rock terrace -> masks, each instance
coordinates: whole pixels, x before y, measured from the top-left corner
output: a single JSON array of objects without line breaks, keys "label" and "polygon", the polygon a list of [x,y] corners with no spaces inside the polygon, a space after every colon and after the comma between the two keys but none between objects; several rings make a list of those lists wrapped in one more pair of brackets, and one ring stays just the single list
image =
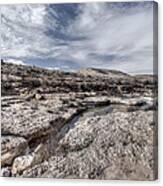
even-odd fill
[{"label": "rock terrace", "polygon": [[157,155],[157,77],[150,75],[140,75],[132,76],[119,71],[99,69],[83,69],[75,73],[48,70],[35,67],[9,64],[3,62],[1,66],[1,128],[2,137],[1,144],[2,148],[1,153],[2,176],[29,177],[77,178],[102,179],[126,179],[149,180],[156,179],[157,165],[156,157]]}]

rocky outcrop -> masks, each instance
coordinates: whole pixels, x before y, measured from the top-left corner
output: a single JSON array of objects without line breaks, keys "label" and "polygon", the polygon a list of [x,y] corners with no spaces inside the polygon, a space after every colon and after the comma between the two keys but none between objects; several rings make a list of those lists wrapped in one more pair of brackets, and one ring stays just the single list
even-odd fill
[{"label": "rocky outcrop", "polygon": [[20,156],[16,158],[15,159],[12,166],[12,174],[15,175],[19,173],[19,174],[23,172],[25,170],[32,167],[33,166],[34,166],[41,163],[41,162],[46,160],[48,157],[48,152],[46,148],[43,144],[39,144],[37,148],[30,154],[22,156]]},{"label": "rocky outcrop", "polygon": [[53,156],[47,161],[23,172],[23,177],[44,177],[67,178],[79,178],[102,179],[127,179],[148,180],[152,180],[155,178],[154,169],[154,153],[153,149],[154,141],[154,130],[155,124],[153,121],[153,111],[137,111],[128,113],[120,112],[114,112],[108,115],[102,117],[100,116],[83,116],[76,124],[76,126],[67,132],[64,137],[60,140],[59,145],[60,154]]},{"label": "rocky outcrop", "polygon": [[26,153],[24,152],[28,149],[28,145],[27,142],[24,138],[15,136],[3,136],[2,134],[1,141],[1,166],[11,165],[14,159],[15,158],[20,155]]},{"label": "rocky outcrop", "polygon": [[101,179],[126,179],[149,180],[156,179],[157,162],[155,158],[157,154],[157,79],[155,76],[143,75],[132,76],[118,71],[99,69],[87,69],[74,73],[46,70],[40,68],[2,63],[2,87],[1,110],[1,117],[2,151],[1,156],[2,176],[30,177],[78,178]]},{"label": "rocky outcrop", "polygon": [[81,70],[76,73],[71,73],[56,71],[47,70],[35,67],[26,66],[3,63],[1,68],[2,74],[1,78],[2,80],[2,95],[16,95],[14,94],[20,95],[21,93],[25,93],[30,94],[28,93],[32,91],[41,93],[45,94],[46,93],[53,93],[86,92],[93,92],[109,96],[123,96],[124,94],[141,95],[152,95],[156,89],[157,85],[157,77],[148,75],[140,76],[132,76],[122,72],[113,70],[95,69],[89,69]]},{"label": "rocky outcrop", "polygon": [[[154,173],[148,170],[153,168],[152,156],[153,155],[153,135],[154,137],[153,128],[155,124],[153,121],[153,112],[151,111],[146,112],[142,111],[137,111],[135,112],[126,113],[122,112],[113,112],[108,115],[104,116],[96,116],[92,117],[87,116],[84,120],[78,121],[77,126],[66,134],[64,138],[60,142],[60,146],[68,152],[66,156],[66,161],[65,165],[70,164],[67,162],[72,162],[68,169],[71,169],[71,166],[76,167],[78,172],[73,172],[72,174],[80,178],[88,178],[111,179],[133,179],[135,175],[135,179],[153,179]],[[137,173],[141,175],[137,178]],[[143,132],[141,135],[141,130]],[[113,171],[114,169],[114,175],[112,171]]]}]

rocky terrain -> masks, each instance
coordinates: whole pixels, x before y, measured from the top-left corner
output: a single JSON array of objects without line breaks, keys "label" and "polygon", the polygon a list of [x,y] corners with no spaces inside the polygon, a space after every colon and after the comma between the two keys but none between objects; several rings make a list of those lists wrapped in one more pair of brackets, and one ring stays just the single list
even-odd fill
[{"label": "rocky terrain", "polygon": [[2,176],[25,177],[42,177],[65,178],[113,179],[122,179],[153,180],[157,178],[157,77],[150,75],[140,75],[132,76],[115,70],[93,69],[83,69],[75,73],[47,70],[32,66],[26,66],[9,64],[2,62],[1,67],[1,152],[1,170]]}]

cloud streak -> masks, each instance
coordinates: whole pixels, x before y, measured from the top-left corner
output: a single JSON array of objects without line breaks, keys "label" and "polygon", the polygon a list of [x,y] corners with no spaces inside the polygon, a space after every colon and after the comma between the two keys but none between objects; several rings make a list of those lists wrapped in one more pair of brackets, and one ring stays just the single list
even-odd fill
[{"label": "cloud streak", "polygon": [[131,73],[153,73],[153,2],[140,2],[136,3],[132,2],[127,3],[94,3],[72,4],[63,4],[19,5],[6,5],[1,6],[1,34],[2,40],[1,49],[2,57],[6,59],[11,59],[22,60],[26,63],[46,67],[55,68],[59,68],[63,70],[75,70],[81,68],[91,67],[116,69]]}]

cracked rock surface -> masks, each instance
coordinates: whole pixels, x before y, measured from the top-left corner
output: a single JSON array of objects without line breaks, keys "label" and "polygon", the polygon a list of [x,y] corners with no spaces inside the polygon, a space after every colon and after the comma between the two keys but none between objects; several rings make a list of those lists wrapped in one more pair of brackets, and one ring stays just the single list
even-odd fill
[{"label": "cracked rock surface", "polygon": [[132,76],[122,72],[112,70],[96,69],[84,69],[74,73],[47,70],[35,67],[9,64],[3,62],[1,69],[2,88],[1,107],[1,176],[27,177],[77,178],[90,179],[122,179],[153,180],[157,178],[157,77],[150,75],[140,75]]}]

